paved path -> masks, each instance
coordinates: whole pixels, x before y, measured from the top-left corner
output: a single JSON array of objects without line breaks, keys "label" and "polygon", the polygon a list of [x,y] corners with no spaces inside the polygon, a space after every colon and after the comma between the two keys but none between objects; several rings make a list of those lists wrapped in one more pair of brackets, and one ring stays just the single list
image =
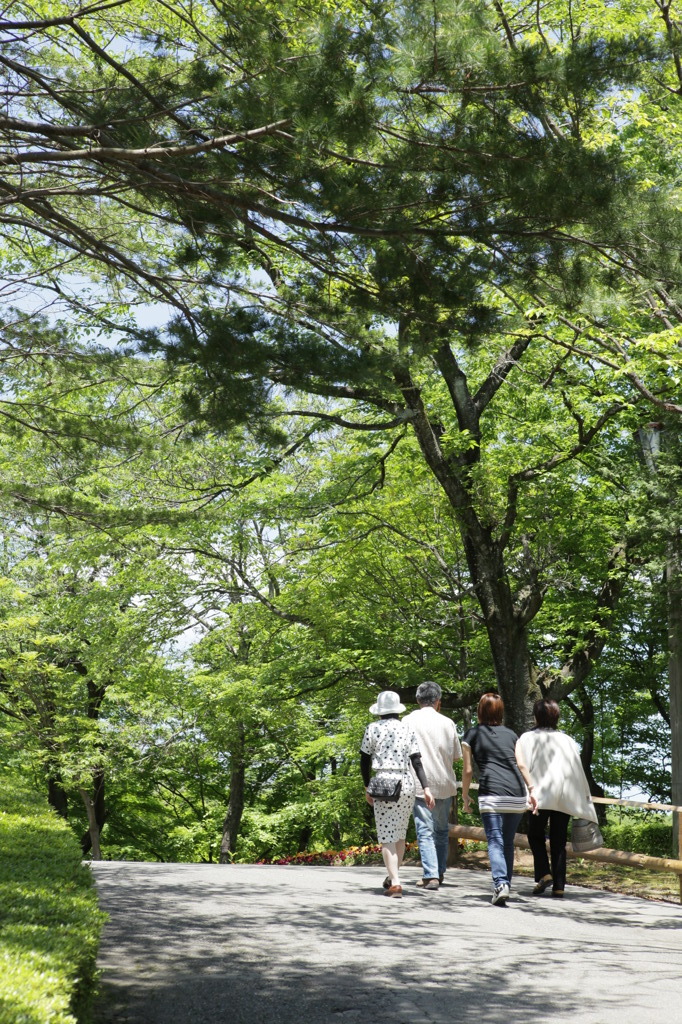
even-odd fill
[{"label": "paved path", "polygon": [[103,862],[93,865],[103,907],[110,915],[101,950],[103,989],[95,1024],[420,1024],[675,1024],[682,1022],[682,908],[571,886],[564,901],[529,896],[530,880],[518,879],[519,895],[504,908],[490,906],[487,873],[458,870],[447,873],[454,883],[425,894],[414,887],[419,869],[405,870],[406,896],[400,901],[381,896],[379,868],[182,865]]}]

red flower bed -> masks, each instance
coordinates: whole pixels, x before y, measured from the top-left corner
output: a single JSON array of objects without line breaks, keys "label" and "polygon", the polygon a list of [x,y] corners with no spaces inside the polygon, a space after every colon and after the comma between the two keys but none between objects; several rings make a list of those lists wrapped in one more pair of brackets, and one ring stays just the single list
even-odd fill
[{"label": "red flower bed", "polygon": [[[302,864],[320,866],[326,865],[337,866],[344,864],[362,864],[381,863],[381,845],[367,845],[362,847],[355,846],[339,851],[302,852],[272,860],[262,859],[256,862],[262,864],[291,865]],[[407,843],[406,852],[417,851],[417,843]]]}]

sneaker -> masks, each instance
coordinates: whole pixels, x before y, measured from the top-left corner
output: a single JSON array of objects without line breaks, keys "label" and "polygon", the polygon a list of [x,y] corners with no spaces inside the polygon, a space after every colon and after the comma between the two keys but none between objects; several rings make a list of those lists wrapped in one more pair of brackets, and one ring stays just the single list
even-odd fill
[{"label": "sneaker", "polygon": [[549,874],[542,877],[535,885],[532,891],[532,895],[540,895],[551,885],[553,880],[551,874]]},{"label": "sneaker", "polygon": [[510,894],[510,887],[505,883],[496,886],[491,902],[494,905],[504,905]]},{"label": "sneaker", "polygon": [[403,894],[402,886],[398,885],[391,885],[385,890],[384,895],[388,897],[402,898]]},{"label": "sneaker", "polygon": [[439,880],[435,878],[421,878],[416,882],[417,887],[431,890],[439,888]]}]

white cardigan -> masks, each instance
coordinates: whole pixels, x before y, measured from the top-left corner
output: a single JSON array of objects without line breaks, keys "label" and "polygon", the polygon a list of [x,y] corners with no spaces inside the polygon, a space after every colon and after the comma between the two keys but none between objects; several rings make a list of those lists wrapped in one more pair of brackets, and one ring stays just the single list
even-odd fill
[{"label": "white cardigan", "polygon": [[534,788],[533,793],[541,810],[556,810],[572,816],[598,822],[597,816],[581,761],[579,748],[573,739],[564,733],[549,729],[536,729],[523,734],[517,742],[516,749],[529,772]]}]

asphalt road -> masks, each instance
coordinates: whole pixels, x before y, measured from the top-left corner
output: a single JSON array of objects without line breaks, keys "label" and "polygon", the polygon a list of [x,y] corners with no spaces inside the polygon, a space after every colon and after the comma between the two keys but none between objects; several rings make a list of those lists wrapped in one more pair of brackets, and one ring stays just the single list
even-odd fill
[{"label": "asphalt road", "polygon": [[535,1024],[680,1024],[682,1020],[682,907],[569,886],[564,901],[530,895],[531,880],[518,878],[517,893],[505,908],[491,906],[488,874],[454,869],[440,892],[422,892],[415,887],[419,868],[404,870],[405,898],[391,901],[381,894],[382,869],[101,862],[93,865],[102,905],[111,917],[104,933],[99,964],[104,976],[95,1024],[425,1024]]}]

